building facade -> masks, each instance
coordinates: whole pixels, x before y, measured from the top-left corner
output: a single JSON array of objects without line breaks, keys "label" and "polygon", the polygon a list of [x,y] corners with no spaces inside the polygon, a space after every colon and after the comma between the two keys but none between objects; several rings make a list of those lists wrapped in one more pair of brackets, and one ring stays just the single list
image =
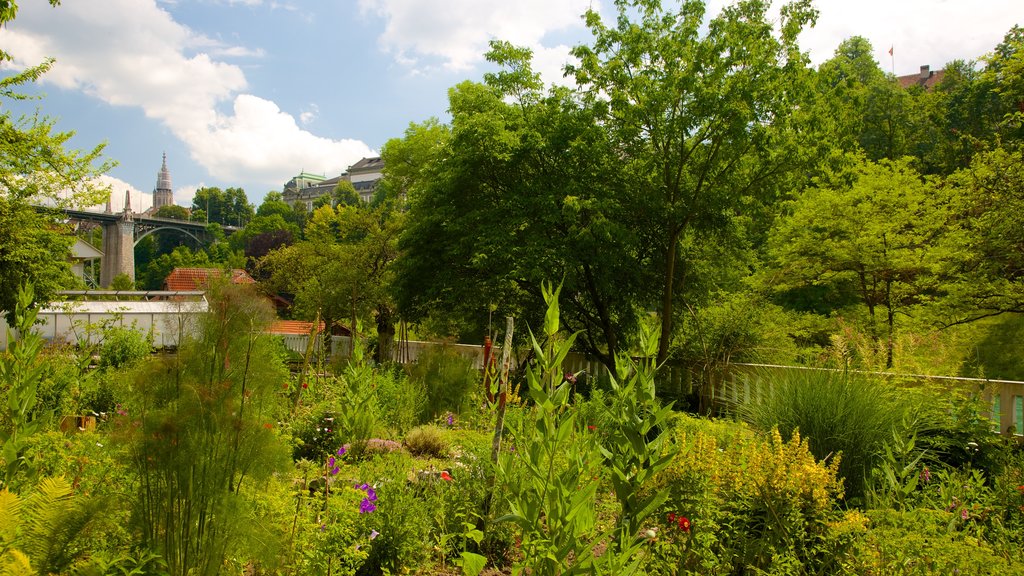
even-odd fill
[{"label": "building facade", "polygon": [[362,202],[368,202],[372,199],[382,177],[383,160],[379,157],[361,159],[342,174],[333,178],[302,172],[288,181],[283,187],[283,200],[292,206],[302,206],[307,211],[312,211],[315,204],[323,196],[332,196],[337,185],[342,181],[351,182]]}]

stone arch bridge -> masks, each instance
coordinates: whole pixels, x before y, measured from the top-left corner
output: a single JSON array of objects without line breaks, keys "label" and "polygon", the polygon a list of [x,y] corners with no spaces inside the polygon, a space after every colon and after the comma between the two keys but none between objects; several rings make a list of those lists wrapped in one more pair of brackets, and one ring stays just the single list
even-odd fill
[{"label": "stone arch bridge", "polygon": [[[134,246],[149,234],[167,230],[182,234],[191,238],[201,245],[209,244],[215,239],[209,231],[207,223],[203,223],[153,217],[134,213],[127,201],[126,206],[120,213],[83,211],[67,209],[63,211],[70,222],[89,223],[101,226],[103,234],[100,282],[101,286],[109,286],[115,276],[126,273],[134,282],[135,276]],[[240,229],[233,226],[221,226],[226,236]]]}]

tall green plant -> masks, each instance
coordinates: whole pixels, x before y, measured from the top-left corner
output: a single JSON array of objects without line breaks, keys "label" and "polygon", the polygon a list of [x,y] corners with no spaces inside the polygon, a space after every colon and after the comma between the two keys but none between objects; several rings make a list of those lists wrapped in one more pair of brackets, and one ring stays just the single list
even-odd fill
[{"label": "tall green plant", "polygon": [[[611,379],[610,401],[606,406],[606,419],[610,424],[601,448],[621,510],[614,538],[617,549],[623,558],[631,558],[638,542],[638,535],[644,522],[656,512],[669,496],[665,491],[645,491],[643,487],[672,462],[673,454],[665,452],[662,448],[668,418],[672,412],[672,405],[659,406],[655,391],[656,357],[659,340],[657,330],[644,325],[640,341],[644,357],[638,361],[623,355],[616,364],[619,372],[616,378]],[[621,573],[629,565],[616,567],[615,573]]]},{"label": "tall green plant", "polygon": [[878,378],[853,373],[825,370],[763,371],[758,377],[760,387],[765,393],[761,399],[745,405],[740,408],[742,417],[765,433],[776,427],[787,441],[798,429],[801,437],[808,439],[811,451],[817,459],[823,459],[842,454],[839,473],[846,481],[847,498],[858,498],[864,495],[866,478],[881,461],[886,445],[893,437],[893,432],[903,428],[905,409],[897,391]]},{"label": "tall green plant", "polygon": [[[548,306],[544,324],[544,345],[539,344],[531,330],[530,336],[536,355],[536,362],[527,372],[528,392],[535,403],[532,417],[513,439],[519,450],[501,454],[498,460],[498,474],[511,511],[498,521],[514,522],[521,529],[524,558],[516,573],[528,568],[534,576],[590,573],[593,569],[592,539],[595,523],[594,507],[597,493],[596,466],[599,456],[594,436],[577,422],[576,414],[569,406],[570,384],[562,378],[561,363],[571,348],[576,334],[559,341],[558,290],[545,284],[542,288]],[[518,463],[526,469],[524,477],[516,477],[512,471]]]},{"label": "tall green plant", "polygon": [[0,355],[0,383],[6,391],[7,401],[4,406],[5,426],[0,431],[0,449],[5,465],[3,472],[3,486],[10,489],[18,477],[24,473],[32,474],[32,467],[24,458],[29,438],[39,430],[43,421],[42,415],[36,410],[38,386],[43,377],[45,367],[38,359],[45,341],[31,329],[36,321],[38,310],[33,304],[35,294],[32,284],[25,284],[18,291],[13,312],[14,326],[19,336],[16,340],[9,327],[5,330],[8,346],[7,354]]},{"label": "tall green plant", "polygon": [[194,338],[183,338],[177,356],[163,356],[145,366],[136,382],[137,397],[133,409],[141,418],[131,447],[140,478],[135,518],[144,544],[162,555],[172,576],[218,574],[234,553],[253,559],[268,543],[248,496],[255,486],[287,462],[287,448],[275,435],[276,390],[287,375],[279,350],[272,337],[262,331],[273,315],[267,303],[245,287],[221,286],[214,289],[209,311]]}]

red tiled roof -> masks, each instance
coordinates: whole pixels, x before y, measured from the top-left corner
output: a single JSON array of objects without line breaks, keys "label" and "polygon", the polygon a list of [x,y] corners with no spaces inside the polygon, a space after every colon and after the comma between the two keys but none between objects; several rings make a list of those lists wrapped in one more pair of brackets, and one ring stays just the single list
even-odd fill
[{"label": "red tiled roof", "polygon": [[[309,322],[288,320],[278,320],[273,322],[266,332],[272,334],[289,334],[308,335],[313,327],[313,322]],[[324,331],[324,323],[321,321],[318,328],[318,332]]]},{"label": "red tiled roof", "polygon": [[944,78],[944,70],[931,71],[927,67],[923,67],[921,72],[914,74],[906,75],[897,77],[897,80],[902,88],[906,89],[912,86],[920,86],[926,90],[930,90]]},{"label": "red tiled roof", "polygon": [[[168,276],[165,282],[165,290],[182,291],[201,290],[207,288],[211,278],[221,277],[225,271],[215,268],[175,268]],[[256,281],[242,269],[232,269],[231,274],[231,283],[236,284],[252,284]]]}]

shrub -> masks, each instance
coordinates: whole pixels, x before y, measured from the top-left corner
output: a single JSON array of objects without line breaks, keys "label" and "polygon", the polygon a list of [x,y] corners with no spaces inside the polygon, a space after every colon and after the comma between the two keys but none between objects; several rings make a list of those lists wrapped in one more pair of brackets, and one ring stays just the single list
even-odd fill
[{"label": "shrub", "polygon": [[411,378],[401,371],[384,369],[377,372],[376,394],[382,422],[399,435],[403,435],[420,422],[420,417],[425,408],[426,398],[422,388]]},{"label": "shrub", "polygon": [[152,350],[151,341],[136,329],[116,326],[104,329],[103,334],[103,342],[100,348],[99,355],[100,359],[99,363],[102,368],[120,368],[133,365],[150,354]]},{"label": "shrub", "polygon": [[364,529],[376,531],[377,535],[369,544],[366,561],[356,570],[358,575],[398,574],[410,572],[427,559],[431,541],[431,511],[437,507],[437,490],[445,488],[435,483],[410,485],[408,475],[411,463],[408,455],[394,455],[370,461],[359,467],[356,483],[366,483],[374,488],[377,498],[374,510],[363,515]]},{"label": "shrub", "polygon": [[865,480],[880,460],[885,445],[904,422],[904,406],[896,390],[883,381],[863,375],[827,370],[788,370],[783,372],[767,371],[760,373],[760,387],[767,392],[761,400],[740,406],[742,418],[763,432],[777,427],[783,438],[791,438],[797,429],[807,441],[812,454],[820,460],[842,453],[839,475],[846,480],[847,497],[860,499],[865,494]]},{"label": "shrub", "polygon": [[[667,492],[669,497],[657,521],[660,533],[677,535],[660,539],[660,545],[648,559],[647,571],[653,574],[675,574],[684,571],[700,573],[744,573],[748,570],[773,572],[784,566],[802,566],[800,573],[827,572],[835,551],[828,524],[834,516],[835,499],[842,497],[842,482],[837,478],[838,460],[825,464],[816,462],[807,444],[796,431],[788,442],[775,430],[765,439],[749,433],[737,437],[731,444],[720,447],[714,437],[700,432],[694,434],[676,430],[676,454],[669,468],[659,474],[651,490]],[[679,534],[681,518],[686,518],[685,535]]]},{"label": "shrub", "polygon": [[471,404],[471,399],[480,382],[480,374],[473,366],[470,360],[465,359],[453,350],[440,346],[426,349],[409,369],[409,377],[419,385],[425,397],[425,402],[419,418],[420,423],[430,422],[447,410],[458,415]]},{"label": "shrub", "polygon": [[209,311],[202,319],[202,328],[195,337],[183,340],[177,355],[157,358],[143,365],[136,380],[136,398],[126,409],[138,417],[138,425],[130,431],[130,452],[139,476],[135,523],[140,531],[140,543],[158,552],[167,562],[168,573],[177,576],[219,573],[229,558],[251,558],[254,549],[267,547],[267,535],[254,530],[252,493],[287,462],[287,447],[274,430],[279,398],[276,393],[287,373],[274,338],[261,330],[274,315],[267,302],[245,287],[219,286],[214,289]]},{"label": "shrub", "polygon": [[446,458],[449,454],[449,443],[443,431],[435,425],[424,425],[412,429],[406,436],[405,441],[405,445],[411,454],[415,456],[425,456],[437,458]]},{"label": "shrub", "polygon": [[932,574],[936,575],[965,574],[1012,576],[1024,575],[1024,565],[1010,560],[987,542],[968,533],[950,529],[957,517],[955,513],[939,510],[915,509],[903,512],[887,509],[867,511],[872,527],[864,539],[856,541],[850,553],[843,557],[844,573],[861,575],[884,574]]}]

